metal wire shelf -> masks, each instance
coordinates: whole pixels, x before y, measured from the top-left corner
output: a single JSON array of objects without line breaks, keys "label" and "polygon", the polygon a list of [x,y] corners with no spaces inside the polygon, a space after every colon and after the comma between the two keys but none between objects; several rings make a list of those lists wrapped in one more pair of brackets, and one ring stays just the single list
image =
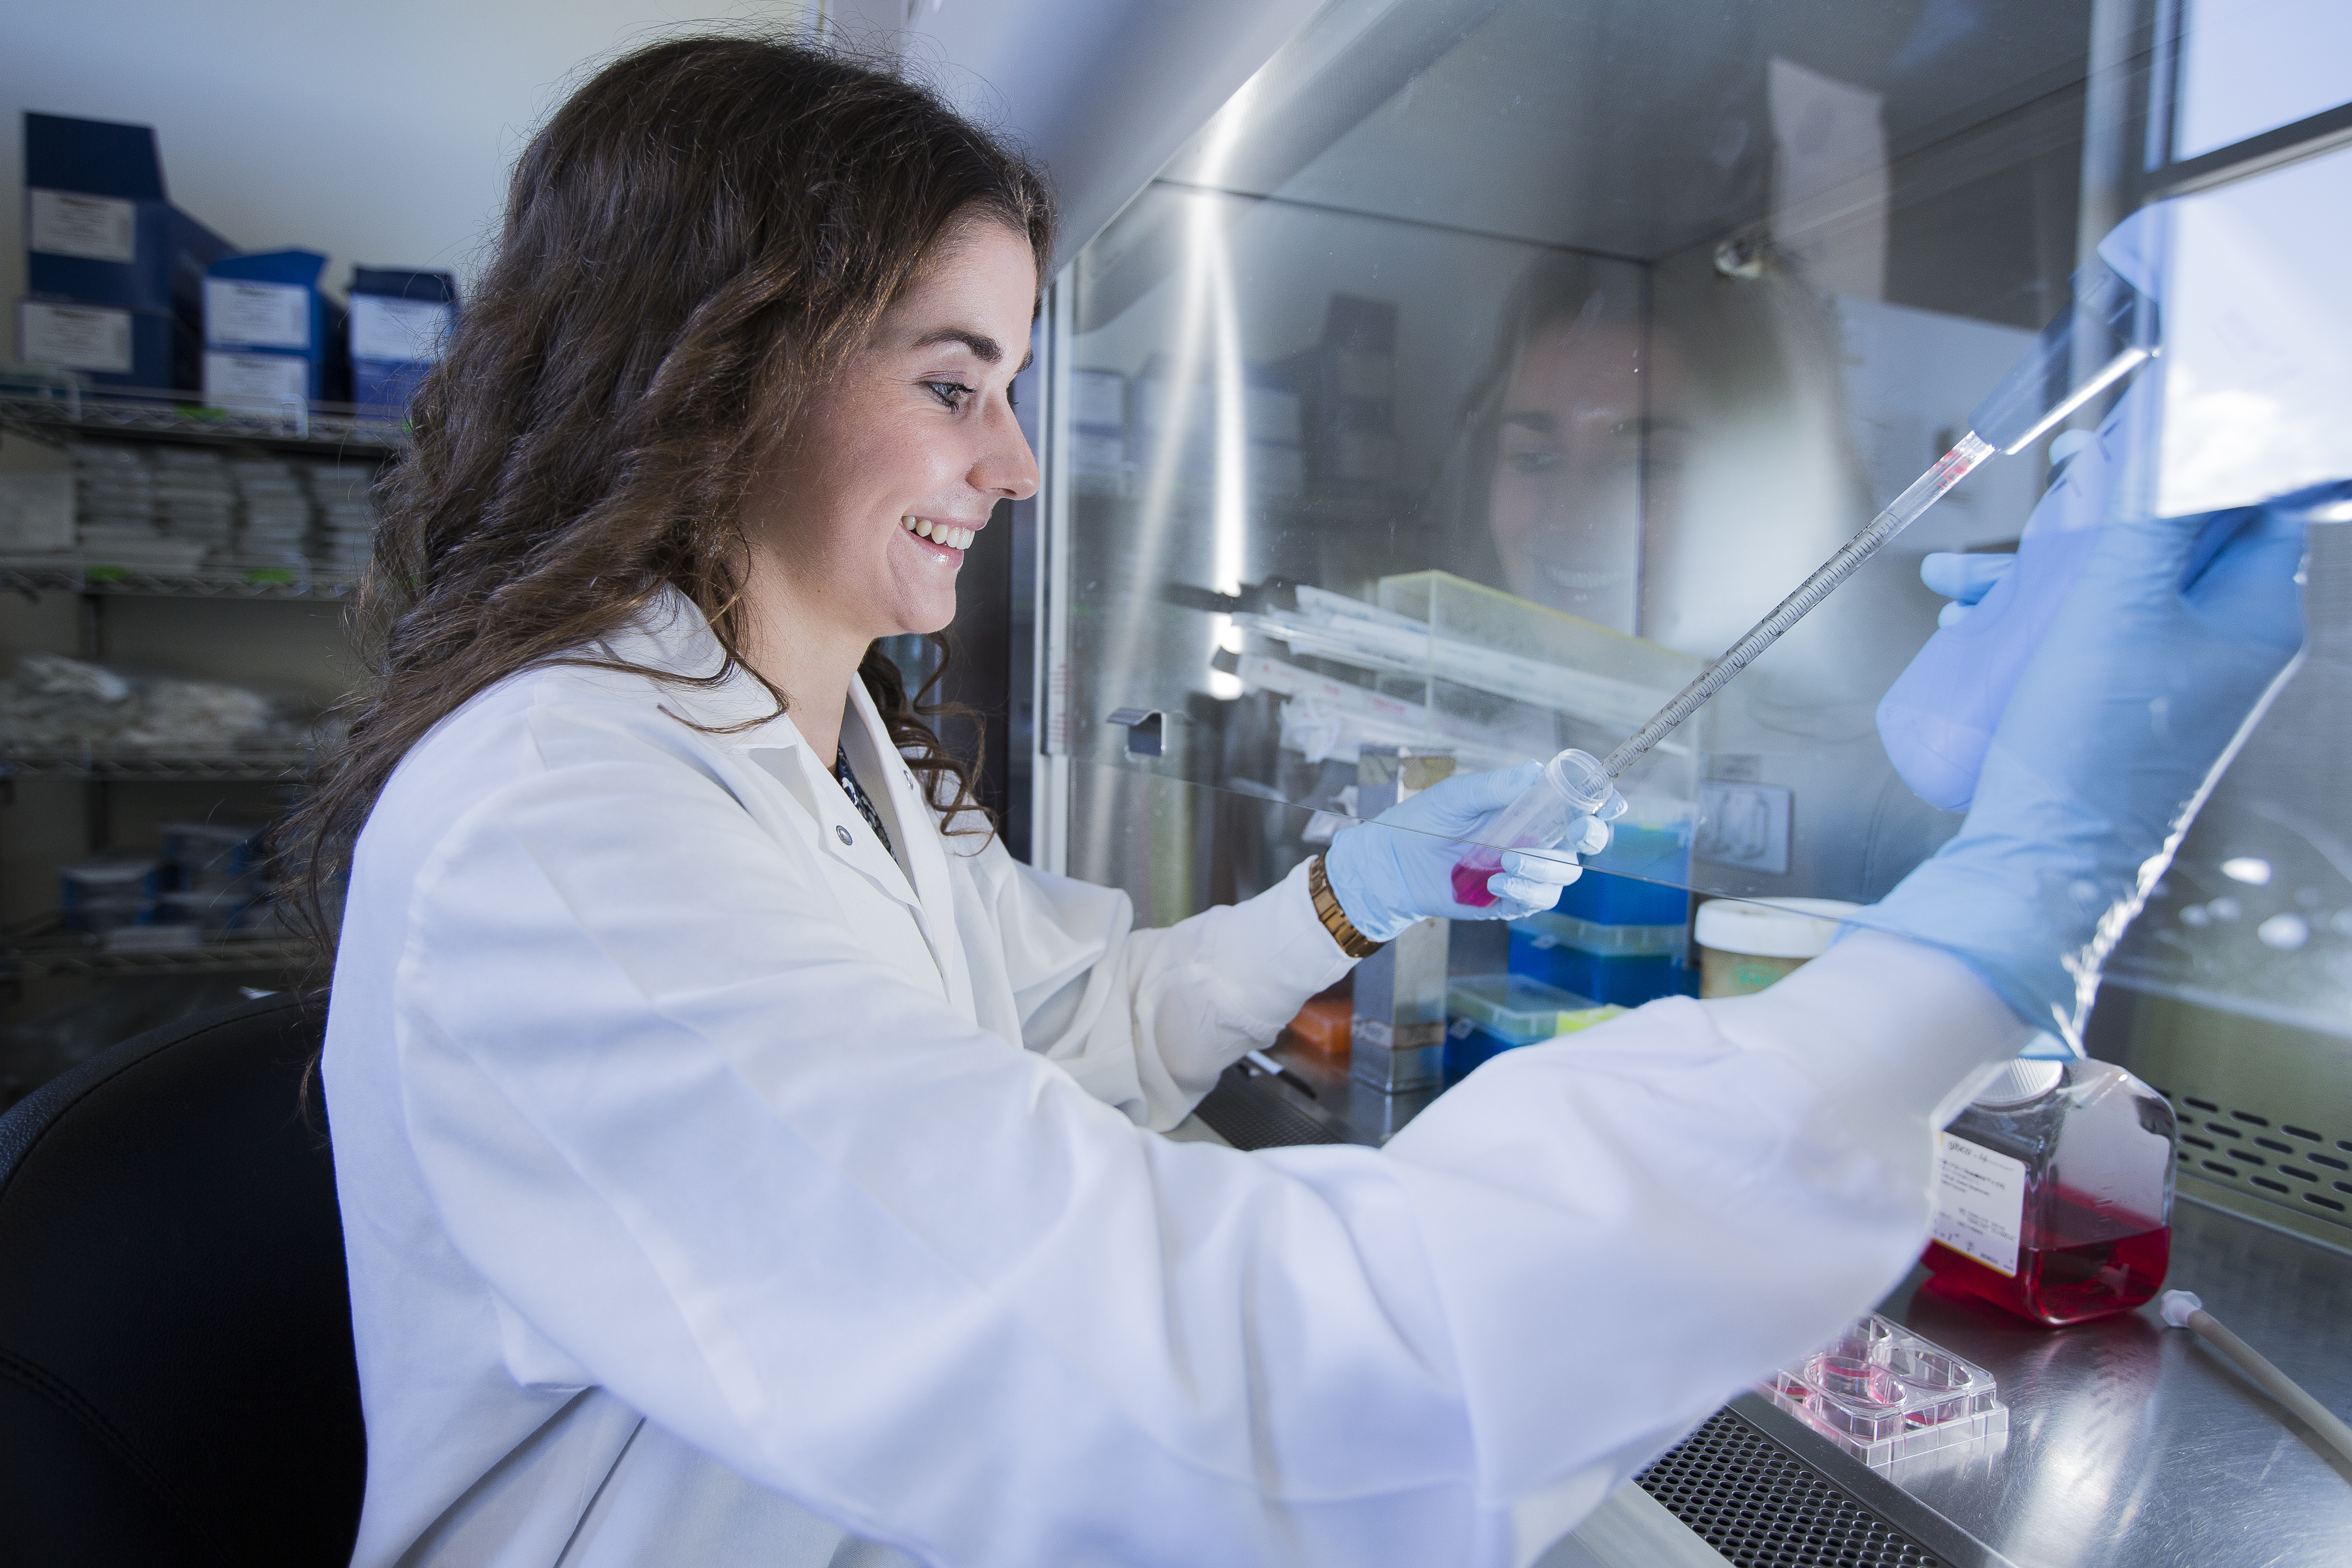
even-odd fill
[{"label": "metal wire shelf", "polygon": [[411,442],[405,421],[365,413],[348,405],[291,404],[268,411],[222,409],[160,393],[151,397],[107,396],[60,383],[34,389],[19,386],[0,388],[0,428],[53,447],[78,437],[122,437],[212,445],[253,446],[327,453],[353,452],[383,455],[405,449]]},{"label": "metal wire shelf", "polygon": [[311,963],[320,956],[313,943],[292,938],[230,939],[184,946],[109,949],[95,936],[66,931],[62,915],[51,912],[7,931],[0,951],[0,982],[30,976],[184,975],[293,970]]},{"label": "metal wire shelf", "polygon": [[0,565],[0,589],[34,596],[46,590],[78,594],[224,599],[341,599],[357,586],[352,580],[325,578],[290,568],[230,570],[203,569],[183,574],[152,574],[74,558],[39,565]]},{"label": "metal wire shelf", "polygon": [[272,782],[296,780],[307,775],[318,763],[317,754],[304,750],[165,752],[113,751],[91,747],[41,749],[0,747],[0,779],[47,779],[88,782]]}]

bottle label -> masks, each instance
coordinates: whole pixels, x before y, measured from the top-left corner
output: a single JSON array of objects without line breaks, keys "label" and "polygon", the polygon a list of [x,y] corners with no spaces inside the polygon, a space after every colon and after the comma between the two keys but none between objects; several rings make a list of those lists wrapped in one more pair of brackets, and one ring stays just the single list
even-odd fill
[{"label": "bottle label", "polygon": [[2017,1273],[2027,1170],[2025,1163],[1948,1132],[1937,1132],[1938,1167],[1932,1228],[1933,1239],[2011,1278]]}]

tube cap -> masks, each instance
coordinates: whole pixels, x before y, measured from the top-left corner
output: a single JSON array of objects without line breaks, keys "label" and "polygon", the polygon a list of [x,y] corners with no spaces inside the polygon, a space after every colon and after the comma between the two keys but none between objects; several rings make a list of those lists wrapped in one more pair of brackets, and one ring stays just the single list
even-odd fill
[{"label": "tube cap", "polygon": [[2201,1300],[2196,1294],[2185,1290],[2174,1289],[2165,1291],[2159,1299],[2159,1310],[2164,1321],[2171,1327],[2186,1327],[2190,1314],[2202,1310]]}]

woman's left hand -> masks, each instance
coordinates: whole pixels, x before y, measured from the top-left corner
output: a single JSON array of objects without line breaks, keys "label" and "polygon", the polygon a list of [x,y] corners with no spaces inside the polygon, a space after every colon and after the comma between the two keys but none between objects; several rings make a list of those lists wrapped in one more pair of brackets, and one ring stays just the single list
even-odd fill
[{"label": "woman's left hand", "polygon": [[1541,773],[1542,763],[1531,762],[1517,768],[1458,775],[1413,795],[1366,824],[1339,832],[1325,858],[1326,879],[1351,924],[1370,941],[1391,941],[1422,919],[1514,920],[1554,907],[1562,889],[1581,876],[1579,854],[1599,853],[1610,842],[1607,823],[1623,811],[1622,799],[1614,795],[1601,815],[1573,820],[1560,847],[1544,851],[1504,851],[1501,869],[1486,881],[1496,901],[1483,907],[1462,904],[1454,896],[1452,878],[1456,864],[1485,842],[1483,832]]}]

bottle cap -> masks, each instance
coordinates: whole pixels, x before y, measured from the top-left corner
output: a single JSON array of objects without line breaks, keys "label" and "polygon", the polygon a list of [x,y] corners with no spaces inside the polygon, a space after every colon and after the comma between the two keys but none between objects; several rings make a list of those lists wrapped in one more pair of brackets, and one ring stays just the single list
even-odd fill
[{"label": "bottle cap", "polygon": [[1834,940],[1843,921],[1862,907],[1849,901],[1821,899],[1785,898],[1759,900],[1717,899],[1699,905],[1694,931],[1699,945],[1717,952],[1762,957],[1810,959],[1824,953]]},{"label": "bottle cap", "polygon": [[1981,1089],[1971,1102],[1977,1107],[1986,1109],[2010,1109],[2037,1100],[2054,1089],[2064,1077],[2065,1066],[2061,1062],[2044,1059],[2013,1058]]}]

